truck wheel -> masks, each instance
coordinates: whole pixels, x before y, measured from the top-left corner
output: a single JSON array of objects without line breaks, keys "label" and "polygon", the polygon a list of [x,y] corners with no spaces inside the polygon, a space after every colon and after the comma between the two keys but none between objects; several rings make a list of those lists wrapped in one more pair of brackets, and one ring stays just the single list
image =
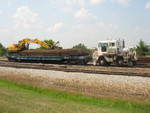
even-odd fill
[{"label": "truck wheel", "polygon": [[123,66],[124,64],[123,58],[118,58],[117,61],[117,66]]},{"label": "truck wheel", "polygon": [[130,61],[128,62],[128,66],[133,67],[133,63],[134,62]]},{"label": "truck wheel", "polygon": [[137,61],[133,61],[133,64],[134,66],[137,65]]},{"label": "truck wheel", "polygon": [[104,66],[107,64],[106,60],[104,58],[100,58],[99,61],[99,65]]}]

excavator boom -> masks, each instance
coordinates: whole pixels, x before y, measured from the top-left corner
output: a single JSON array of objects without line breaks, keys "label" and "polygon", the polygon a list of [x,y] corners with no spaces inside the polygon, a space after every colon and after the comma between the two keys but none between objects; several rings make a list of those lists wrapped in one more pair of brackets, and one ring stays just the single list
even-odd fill
[{"label": "excavator boom", "polygon": [[33,43],[41,45],[41,46],[47,48],[47,49],[51,48],[47,45],[48,44],[44,42],[37,39],[30,39],[26,38],[28,39],[23,39],[23,40],[18,43],[20,44],[13,44],[8,47],[8,50],[11,51],[16,51],[23,50],[25,46],[26,42],[27,43],[30,44],[28,43]]}]

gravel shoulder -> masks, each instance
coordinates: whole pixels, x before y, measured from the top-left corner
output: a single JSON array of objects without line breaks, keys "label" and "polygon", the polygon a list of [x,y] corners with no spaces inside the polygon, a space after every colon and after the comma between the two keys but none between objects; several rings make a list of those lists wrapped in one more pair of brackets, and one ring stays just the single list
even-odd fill
[{"label": "gravel shoulder", "polygon": [[86,95],[99,97],[114,98],[119,98],[144,101],[149,102],[150,102],[150,78],[145,77],[127,76],[112,75],[98,74],[79,73],[75,72],[67,72],[48,70],[27,69],[20,69],[5,67],[0,67],[0,79],[4,79],[16,81],[16,82],[28,84],[44,88],[51,89],[60,90],[73,93],[80,93]]}]

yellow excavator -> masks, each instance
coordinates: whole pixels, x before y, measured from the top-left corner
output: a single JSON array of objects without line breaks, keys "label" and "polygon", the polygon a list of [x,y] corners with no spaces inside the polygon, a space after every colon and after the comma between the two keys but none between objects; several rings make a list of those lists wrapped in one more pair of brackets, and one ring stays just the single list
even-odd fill
[{"label": "yellow excavator", "polygon": [[53,46],[48,46],[48,44],[44,42],[39,40],[40,39],[31,39],[25,38],[27,39],[24,39],[18,42],[20,43],[16,44],[12,44],[8,47],[8,51],[19,51],[24,50],[29,48],[29,44],[32,43],[38,44],[42,46],[43,47],[48,48],[46,49],[50,49],[57,45],[59,42],[59,41],[52,45]]}]

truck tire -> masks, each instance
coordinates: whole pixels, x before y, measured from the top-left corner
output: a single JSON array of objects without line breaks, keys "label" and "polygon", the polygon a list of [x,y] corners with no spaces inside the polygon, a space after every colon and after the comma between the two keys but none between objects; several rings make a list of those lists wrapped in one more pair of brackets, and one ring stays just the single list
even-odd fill
[{"label": "truck tire", "polygon": [[137,65],[137,61],[133,61],[133,65],[136,66]]},{"label": "truck tire", "polygon": [[123,58],[117,58],[117,62],[116,60],[117,66],[121,66],[120,67],[124,65],[124,61]]},{"label": "truck tire", "polygon": [[102,57],[100,58],[99,59],[99,65],[102,66],[106,66],[107,64],[106,60]]}]

